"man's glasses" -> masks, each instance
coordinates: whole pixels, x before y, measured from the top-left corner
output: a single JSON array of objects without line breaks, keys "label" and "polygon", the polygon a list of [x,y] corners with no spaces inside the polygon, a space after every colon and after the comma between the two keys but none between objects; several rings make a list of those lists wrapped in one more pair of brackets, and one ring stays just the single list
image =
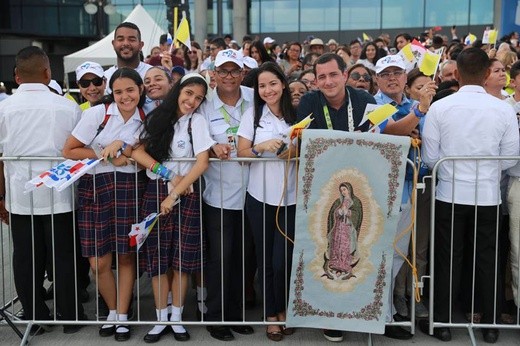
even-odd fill
[{"label": "man's glasses", "polygon": [[219,69],[220,70],[215,70],[219,77],[224,78],[230,75],[233,77],[237,77],[241,75],[242,71],[241,69],[235,69],[231,70]]},{"label": "man's glasses", "polygon": [[350,74],[350,78],[351,78],[356,81],[361,80],[359,79],[363,78],[363,80],[367,82],[371,81],[371,77],[370,74],[366,73],[365,74],[361,74],[357,72],[354,72]]},{"label": "man's glasses", "polygon": [[405,71],[403,70],[397,70],[399,71],[389,72],[385,72],[378,74],[378,77],[387,80],[393,77],[397,78],[403,75],[404,75]]},{"label": "man's glasses", "polygon": [[87,88],[89,87],[91,83],[95,86],[98,87],[102,85],[104,81],[104,79],[100,77],[97,77],[93,79],[87,79],[79,80],[78,82],[79,86],[83,88]]}]

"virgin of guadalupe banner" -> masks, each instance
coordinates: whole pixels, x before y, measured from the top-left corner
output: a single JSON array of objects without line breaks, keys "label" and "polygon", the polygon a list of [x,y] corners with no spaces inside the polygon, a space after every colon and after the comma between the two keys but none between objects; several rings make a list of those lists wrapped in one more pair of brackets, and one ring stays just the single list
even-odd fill
[{"label": "virgin of guadalupe banner", "polygon": [[410,139],[405,137],[325,130],[305,130],[303,134],[300,157],[295,240],[287,321],[288,327],[309,327],[383,334],[391,277],[393,242],[396,232]]}]

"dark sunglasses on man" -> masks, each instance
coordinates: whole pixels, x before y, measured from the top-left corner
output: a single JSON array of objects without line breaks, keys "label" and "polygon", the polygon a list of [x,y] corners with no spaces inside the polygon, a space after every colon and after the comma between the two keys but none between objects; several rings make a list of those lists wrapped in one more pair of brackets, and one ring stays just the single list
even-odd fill
[{"label": "dark sunglasses on man", "polygon": [[366,73],[365,74],[361,74],[357,72],[354,72],[350,74],[350,78],[351,78],[356,81],[357,81],[362,78],[363,78],[363,80],[368,82],[369,80],[370,82],[371,78],[370,74]]},{"label": "dark sunglasses on man", "polygon": [[98,77],[91,79],[83,79],[78,81],[79,86],[83,88],[87,88],[89,87],[91,83],[95,86],[98,87],[102,85],[104,80],[104,78]]}]

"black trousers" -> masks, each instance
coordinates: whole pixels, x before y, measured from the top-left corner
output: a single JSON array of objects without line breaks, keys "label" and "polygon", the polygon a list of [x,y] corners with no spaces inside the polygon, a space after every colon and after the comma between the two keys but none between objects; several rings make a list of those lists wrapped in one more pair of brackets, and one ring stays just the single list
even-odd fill
[{"label": "black trousers", "polygon": [[[475,304],[483,314],[482,323],[492,323],[495,310],[499,316],[502,290],[501,270],[495,272],[497,224],[497,206],[480,206],[476,208],[470,205],[454,205],[453,216],[451,203],[436,201],[435,228],[435,270],[434,297],[435,321],[444,322],[449,321],[450,305],[450,275],[452,279],[452,307],[459,295],[463,278],[473,271],[473,262],[472,257],[468,262],[468,254],[473,255],[473,249],[475,244]],[[452,264],[454,270],[450,273],[450,264]],[[497,287],[496,292],[497,297],[495,301],[495,283]],[[476,239],[475,236],[475,215],[476,217]],[[502,215],[498,209],[498,216]]]},{"label": "black trousers", "polygon": [[[278,230],[276,224],[276,213],[277,207],[265,204],[265,205],[247,193],[246,202],[246,210],[250,221],[255,243],[255,249],[257,257],[258,273],[260,285],[264,291],[265,317],[273,317],[286,310],[287,306],[288,293],[292,261],[293,244],[287,240]],[[279,224],[289,238],[294,240],[295,228],[295,205],[285,207],[281,207],[278,216]]]},{"label": "black trousers", "polygon": [[[211,321],[238,321],[243,320],[242,312],[243,302],[243,278],[245,257],[252,246],[252,236],[249,229],[249,222],[246,215],[243,220],[242,210],[233,210],[216,208],[203,203],[203,221],[206,240],[206,252],[207,264],[204,272],[208,294],[206,300],[207,311],[206,320]],[[224,301],[222,305],[222,291]]]},{"label": "black trousers", "polygon": [[[13,244],[13,261],[14,277],[17,293],[25,313],[26,319],[46,320],[50,318],[48,308],[44,301],[43,292],[41,288],[43,284],[46,264],[54,262],[54,287],[56,294],[57,319],[75,320],[77,315],[80,319],[83,314],[83,306],[76,298],[76,289],[75,260],[74,253],[75,245],[74,241],[73,214],[70,212],[52,215],[11,215],[11,225]],[[55,250],[53,255],[53,240]],[[75,238],[78,243],[79,238]]]}]

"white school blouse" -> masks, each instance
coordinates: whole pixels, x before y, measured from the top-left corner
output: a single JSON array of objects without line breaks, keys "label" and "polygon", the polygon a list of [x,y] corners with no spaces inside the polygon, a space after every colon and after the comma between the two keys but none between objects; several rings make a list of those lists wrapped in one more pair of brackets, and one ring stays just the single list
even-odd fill
[{"label": "white school blouse", "polygon": [[[296,202],[296,169],[295,162],[291,161],[288,166],[287,185],[286,193],[281,201],[284,187],[284,181],[286,165],[286,160],[277,159],[275,153],[265,151],[262,156],[264,158],[276,158],[276,161],[262,162],[252,162],[250,165],[250,172],[248,186],[247,190],[250,195],[259,201],[274,206],[279,206],[294,205]],[[255,138],[253,145],[261,143],[271,139],[281,139],[283,135],[290,126],[283,118],[279,119],[264,105],[258,127],[256,129],[256,136],[254,136],[254,108],[248,109],[244,114],[238,130],[238,136],[242,137],[251,141]]]}]

